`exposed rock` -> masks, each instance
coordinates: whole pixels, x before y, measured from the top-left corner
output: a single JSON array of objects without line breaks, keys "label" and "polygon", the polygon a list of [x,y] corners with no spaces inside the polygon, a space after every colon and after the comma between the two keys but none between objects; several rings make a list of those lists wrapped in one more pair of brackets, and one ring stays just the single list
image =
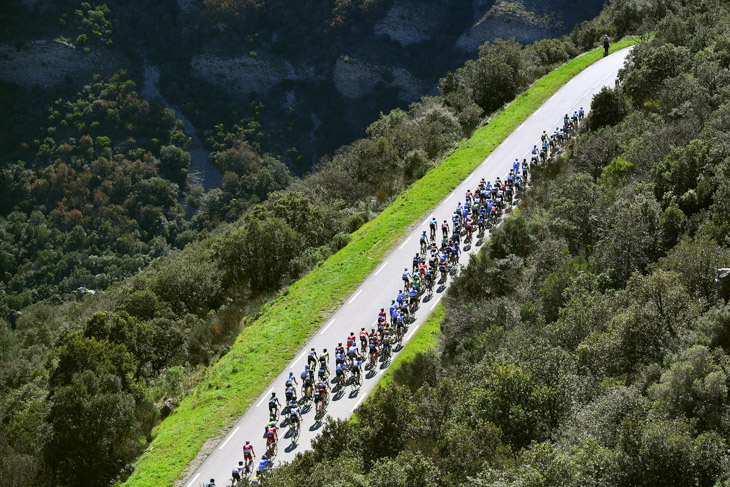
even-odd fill
[{"label": "exposed rock", "polygon": [[205,53],[194,56],[191,62],[192,71],[195,76],[205,80],[231,94],[245,95],[252,92],[263,93],[285,79],[315,79],[314,68],[309,66],[293,67],[290,63],[279,60],[273,61],[247,55],[243,55],[236,57],[226,57],[210,53]]},{"label": "exposed rock", "polygon": [[439,24],[438,20],[444,16],[446,5],[423,4],[407,0],[395,2],[389,10],[384,18],[374,26],[374,32],[379,35],[386,35],[404,46],[430,39]]},{"label": "exposed rock", "polygon": [[417,100],[427,92],[429,88],[426,83],[412,74],[412,73],[402,67],[391,68],[391,73],[394,78],[392,85],[399,87],[400,91],[398,95],[401,100],[406,101],[413,101]]},{"label": "exposed rock", "polygon": [[[424,82],[417,78],[406,69],[399,67],[390,67],[373,65],[362,61],[345,56],[338,59],[333,70],[333,81],[338,91],[342,96],[350,98],[359,98],[372,91],[379,82],[388,84],[399,89],[399,98],[404,101],[414,101],[421,97],[428,88]],[[386,82],[386,78],[393,80],[389,83]]]},{"label": "exposed rock", "polygon": [[474,4],[476,23],[457,40],[457,46],[462,49],[471,52],[477,51],[482,43],[500,38],[505,39],[513,38],[522,43],[530,43],[554,35],[555,23],[550,16],[538,14],[541,5],[535,2],[525,1],[498,0],[484,12],[488,4],[483,0],[476,0]]},{"label": "exposed rock", "polygon": [[717,291],[719,297],[723,299],[726,304],[730,296],[730,268],[719,268],[716,272],[715,284]]},{"label": "exposed rock", "polygon": [[373,90],[376,84],[380,81],[384,81],[381,72],[380,68],[352,58],[345,56],[340,58],[336,61],[333,73],[333,81],[337,90],[342,96],[350,98],[358,98]]},{"label": "exposed rock", "polygon": [[175,398],[167,398],[160,409],[160,415],[162,419],[163,419],[170,415],[179,404],[179,401]]},{"label": "exposed rock", "polygon": [[0,45],[0,79],[28,87],[36,85],[43,87],[49,87],[62,82],[68,77],[74,82],[86,81],[92,74],[111,75],[126,64],[126,60],[120,55],[107,49],[94,47],[87,54],[67,43],[58,41],[36,40],[27,43],[19,49],[12,45],[6,44]]}]

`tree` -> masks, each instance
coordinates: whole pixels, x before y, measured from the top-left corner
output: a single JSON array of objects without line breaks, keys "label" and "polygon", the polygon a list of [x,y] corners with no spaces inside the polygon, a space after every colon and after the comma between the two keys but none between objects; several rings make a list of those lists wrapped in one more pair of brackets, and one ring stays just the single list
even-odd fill
[{"label": "tree", "polygon": [[629,111],[629,106],[628,101],[620,90],[613,90],[604,86],[598,93],[593,96],[587,122],[591,130],[597,130],[603,127],[615,125],[622,121]]},{"label": "tree", "polygon": [[121,380],[115,375],[87,370],[74,375],[70,383],[55,389],[49,419],[53,426],[53,436],[46,448],[46,459],[53,469],[57,478],[65,485],[74,486],[103,485],[115,477],[121,468],[139,454],[141,446],[138,440],[141,434],[140,425],[136,418],[134,397],[123,389]]},{"label": "tree", "polygon": [[689,419],[696,419],[698,430],[703,431],[711,430],[726,431],[730,421],[728,410],[728,380],[727,373],[728,357],[721,351],[712,351],[703,345],[696,345],[684,351],[676,362],[667,371],[663,373],[659,382],[650,388],[649,394],[656,402],[654,407],[659,411],[668,414],[672,417],[683,417]]}]

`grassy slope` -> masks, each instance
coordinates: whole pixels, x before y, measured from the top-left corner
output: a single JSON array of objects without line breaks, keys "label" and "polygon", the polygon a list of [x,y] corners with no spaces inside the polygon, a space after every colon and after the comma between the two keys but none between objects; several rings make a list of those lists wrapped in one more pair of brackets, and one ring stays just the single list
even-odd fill
[{"label": "grassy slope", "polygon": [[[175,412],[155,429],[153,442],[140,459],[134,472],[125,484],[130,487],[170,485],[179,478],[207,440],[223,433],[265,389],[271,379],[282,370],[326,318],[381,261],[405,233],[466,177],[495,148],[520,124],[571,78],[602,57],[602,49],[597,49],[581,56],[555,70],[536,82],[500,113],[494,116],[488,125],[477,130],[471,138],[459,144],[452,154],[407,190],[376,218],[363,226],[348,245],[290,287],[284,294],[265,306],[260,317],[249,327],[243,330],[229,353],[211,367],[206,377],[181,404]],[[637,38],[613,44],[612,52],[637,42]]]}]

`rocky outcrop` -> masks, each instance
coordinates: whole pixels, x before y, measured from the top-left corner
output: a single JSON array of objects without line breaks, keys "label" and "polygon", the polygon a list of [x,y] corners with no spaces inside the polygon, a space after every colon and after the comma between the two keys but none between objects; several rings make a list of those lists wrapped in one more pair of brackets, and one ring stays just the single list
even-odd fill
[{"label": "rocky outcrop", "polygon": [[338,92],[343,96],[349,98],[358,98],[370,91],[372,91],[377,83],[383,81],[382,72],[380,68],[344,55],[336,61],[333,71],[333,81]]},{"label": "rocky outcrop", "polygon": [[396,1],[388,11],[385,17],[374,26],[374,32],[379,35],[386,35],[404,46],[430,39],[439,26],[439,19],[444,17],[446,5],[424,4],[407,0]]},{"label": "rocky outcrop", "polygon": [[106,49],[95,47],[90,49],[88,53],[69,44],[59,41],[37,40],[26,43],[19,49],[15,46],[6,44],[0,45],[0,80],[28,87],[34,86],[49,87],[68,80],[72,82],[85,82],[94,74],[109,75],[124,67],[127,63],[125,58],[119,54]]},{"label": "rocky outcrop", "polygon": [[399,98],[404,101],[414,101],[421,97],[428,88],[424,82],[402,67],[390,67],[373,65],[369,63],[346,56],[342,56],[336,62],[333,71],[333,81],[338,92],[343,96],[349,98],[359,98],[373,90],[378,83],[383,83],[399,89]]},{"label": "rocky outcrop", "polygon": [[474,4],[475,16],[475,22],[470,29],[463,33],[457,41],[457,46],[465,51],[474,52],[485,42],[500,38],[505,39],[513,38],[522,43],[529,43],[555,35],[555,23],[549,16],[540,14],[540,8],[545,6],[535,2],[526,1],[498,0],[490,6],[483,0],[476,0]]},{"label": "rocky outcrop", "polygon": [[262,93],[286,79],[308,80],[316,78],[314,68],[309,66],[302,66],[294,67],[289,62],[281,60],[270,60],[259,56],[241,55],[235,57],[218,55],[213,53],[202,53],[192,57],[191,68],[194,76],[203,79],[233,95],[246,95],[252,92]]}]

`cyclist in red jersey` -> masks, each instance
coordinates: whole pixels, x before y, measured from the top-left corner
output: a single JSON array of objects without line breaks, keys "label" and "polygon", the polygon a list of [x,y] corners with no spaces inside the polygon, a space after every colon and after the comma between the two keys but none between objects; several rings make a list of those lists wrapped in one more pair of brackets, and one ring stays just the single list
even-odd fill
[{"label": "cyclist in red jersey", "polygon": [[245,463],[246,469],[248,472],[253,462],[253,460],[256,456],[253,447],[248,440],[243,447],[243,452]]},{"label": "cyclist in red jersey", "polygon": [[268,427],[267,434],[267,447],[268,449],[272,449],[278,440],[278,434],[277,429],[275,425],[273,425]]},{"label": "cyclist in red jersey", "polygon": [[354,345],[356,341],[356,337],[354,333],[355,332],[351,332],[347,339],[347,347],[348,349]]}]

